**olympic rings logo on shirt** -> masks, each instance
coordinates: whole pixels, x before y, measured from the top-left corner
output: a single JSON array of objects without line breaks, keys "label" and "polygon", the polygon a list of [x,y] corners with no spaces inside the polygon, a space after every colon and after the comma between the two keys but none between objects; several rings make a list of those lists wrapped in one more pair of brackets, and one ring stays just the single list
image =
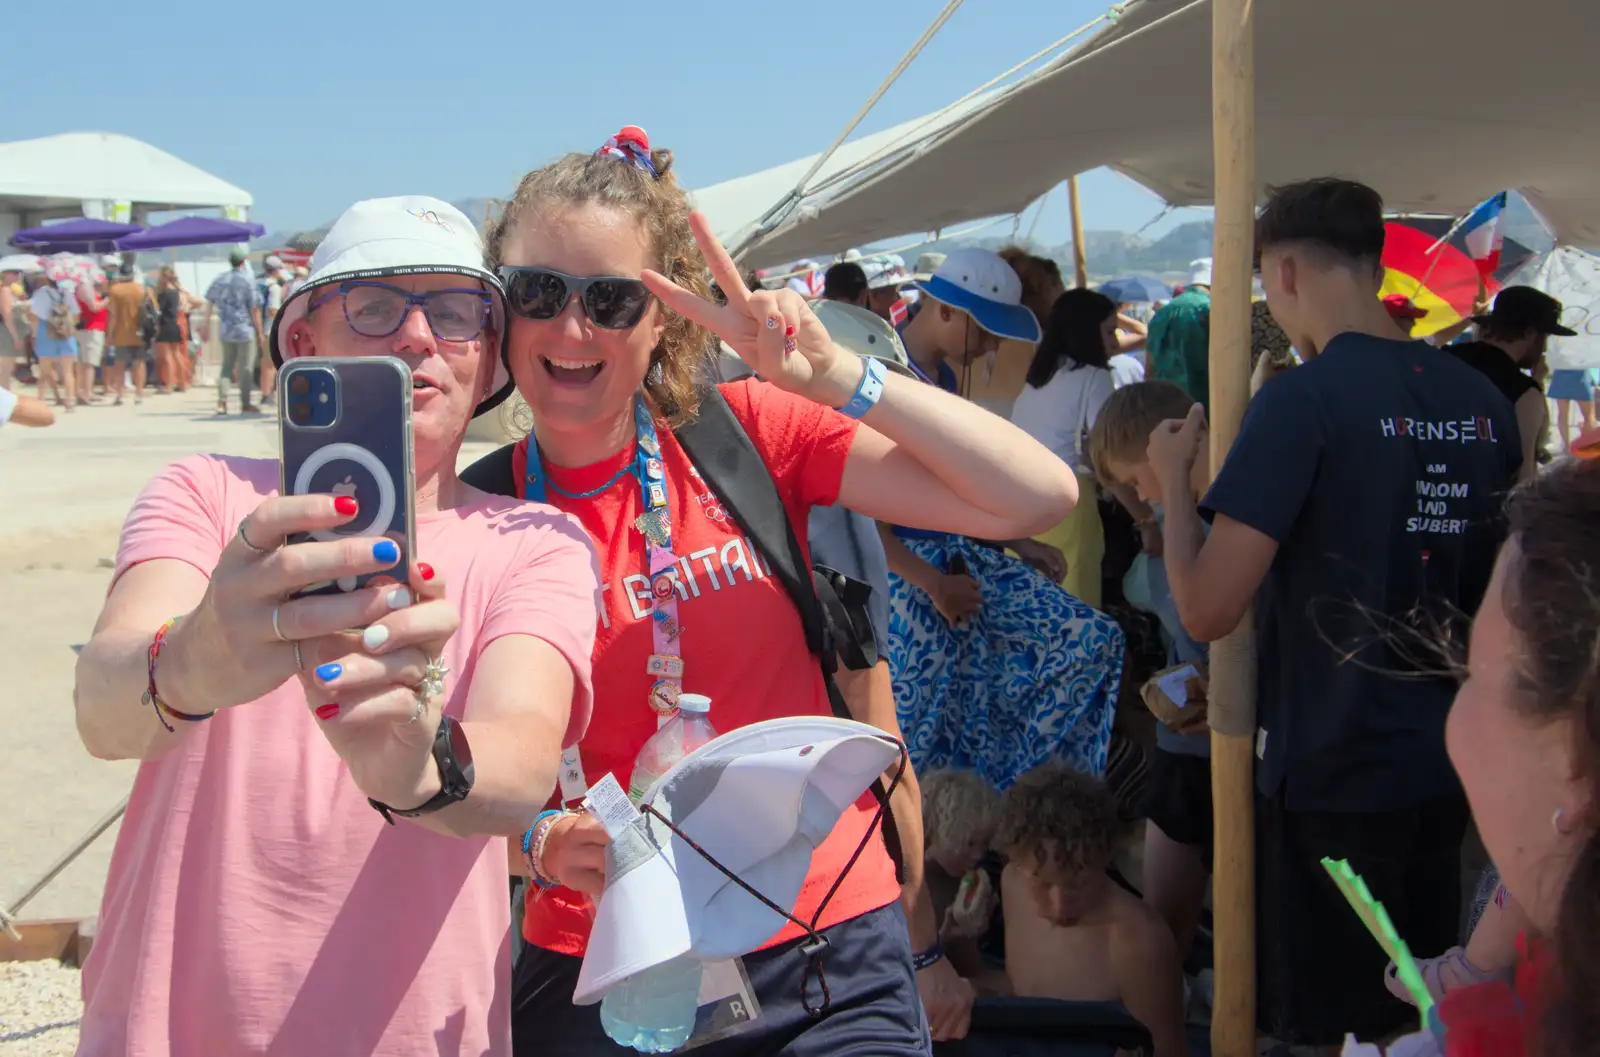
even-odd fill
[{"label": "olympic rings logo on shirt", "polygon": [[721,523],[728,521],[728,516],[724,508],[719,504],[712,504],[704,507],[703,510],[706,517],[714,522]]}]

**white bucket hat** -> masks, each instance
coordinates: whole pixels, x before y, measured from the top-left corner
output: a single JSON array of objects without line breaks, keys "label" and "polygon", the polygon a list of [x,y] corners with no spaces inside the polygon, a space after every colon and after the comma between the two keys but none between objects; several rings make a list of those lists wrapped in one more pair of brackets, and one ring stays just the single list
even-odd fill
[{"label": "white bucket hat", "polygon": [[995,252],[970,247],[952,251],[936,268],[930,278],[916,282],[916,288],[933,299],[969,314],[975,323],[984,330],[999,337],[1034,343],[1041,341],[1041,328],[1031,310],[1022,305],[1022,283],[1015,271]]},{"label": "white bucket hat", "polygon": [[859,356],[880,360],[890,370],[908,377],[916,377],[909,364],[909,358],[896,331],[887,321],[870,311],[848,303],[823,300],[810,306],[835,343]]},{"label": "white bucket hat", "polygon": [[900,742],[875,727],[830,717],[792,717],[757,723],[719,737],[680,761],[647,792],[641,804],[653,807],[675,827],[648,813],[608,845],[606,880],[573,997],[574,1004],[593,1004],[620,981],[688,953],[707,962],[737,957],[753,951],[776,935],[788,921],[709,862],[708,855],[768,900],[792,913],[810,867],[812,853],[830,833],[841,815],[905,754]]},{"label": "white bucket hat", "polygon": [[496,358],[495,372],[489,395],[475,407],[475,417],[491,409],[508,397],[513,387],[504,352],[505,326],[504,290],[498,278],[485,266],[483,245],[475,227],[460,210],[441,200],[426,196],[402,196],[358,201],[343,213],[320,242],[310,260],[310,274],[282,306],[272,324],[269,348],[275,364],[280,368],[287,357],[282,341],[291,326],[305,315],[310,295],[320,288],[343,281],[413,274],[459,274],[481,280],[492,298],[492,322],[499,344],[485,351]]}]

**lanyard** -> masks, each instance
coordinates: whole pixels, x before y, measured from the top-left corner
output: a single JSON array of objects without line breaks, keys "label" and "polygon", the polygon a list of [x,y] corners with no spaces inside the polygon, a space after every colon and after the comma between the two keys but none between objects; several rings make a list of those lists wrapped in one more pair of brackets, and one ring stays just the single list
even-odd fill
[{"label": "lanyard", "polygon": [[[677,606],[684,589],[676,574],[677,559],[672,550],[670,514],[660,446],[648,405],[641,394],[634,404],[637,451],[630,470],[640,489],[642,512],[632,526],[646,536],[650,590],[653,651],[646,663],[646,673],[653,678],[646,702],[657,715],[659,725],[664,725],[676,712],[684,674],[679,644],[682,629]],[[536,439],[531,436],[527,444],[524,499],[546,504],[547,481]],[[564,753],[560,775],[563,800],[570,801],[581,797],[588,791],[576,745]],[[586,498],[598,492],[575,494],[572,498]]]}]

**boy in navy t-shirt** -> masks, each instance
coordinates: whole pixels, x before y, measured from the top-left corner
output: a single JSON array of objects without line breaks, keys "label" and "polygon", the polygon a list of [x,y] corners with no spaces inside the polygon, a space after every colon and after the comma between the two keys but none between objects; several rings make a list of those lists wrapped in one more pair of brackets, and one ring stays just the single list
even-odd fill
[{"label": "boy in navy t-shirt", "polygon": [[1254,601],[1258,659],[1257,824],[1259,1009],[1263,1031],[1289,1043],[1333,1047],[1345,1036],[1382,1037],[1414,1021],[1415,1011],[1389,996],[1382,979],[1386,958],[1322,871],[1320,858],[1350,859],[1417,955],[1432,956],[1455,944],[1460,900],[1459,851],[1469,812],[1445,753],[1442,728],[1456,689],[1438,645],[1443,630],[1459,627],[1482,599],[1503,534],[1502,501],[1521,463],[1521,444],[1511,407],[1485,378],[1445,351],[1405,339],[1379,300],[1384,229],[1381,198],[1363,185],[1330,177],[1276,189],[1257,220],[1257,251],[1269,307],[1307,363],[1267,383],[1249,404],[1237,438],[1200,509],[1213,524],[1207,537],[1191,505],[1188,475],[1203,435],[1203,414],[1163,424],[1150,439],[1149,457],[1167,495],[1164,555],[1180,617],[1195,639],[1213,642],[1233,629]]}]

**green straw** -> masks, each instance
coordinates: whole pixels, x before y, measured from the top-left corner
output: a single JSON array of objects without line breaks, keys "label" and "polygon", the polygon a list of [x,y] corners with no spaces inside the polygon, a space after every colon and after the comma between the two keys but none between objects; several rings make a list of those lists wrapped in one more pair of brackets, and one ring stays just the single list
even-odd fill
[{"label": "green straw", "polygon": [[1429,1014],[1435,1004],[1407,944],[1399,937],[1385,908],[1373,896],[1365,883],[1346,861],[1324,857],[1321,862],[1331,878],[1377,942],[1396,965],[1399,979],[1413,997],[1425,1025],[1429,1022]]}]

